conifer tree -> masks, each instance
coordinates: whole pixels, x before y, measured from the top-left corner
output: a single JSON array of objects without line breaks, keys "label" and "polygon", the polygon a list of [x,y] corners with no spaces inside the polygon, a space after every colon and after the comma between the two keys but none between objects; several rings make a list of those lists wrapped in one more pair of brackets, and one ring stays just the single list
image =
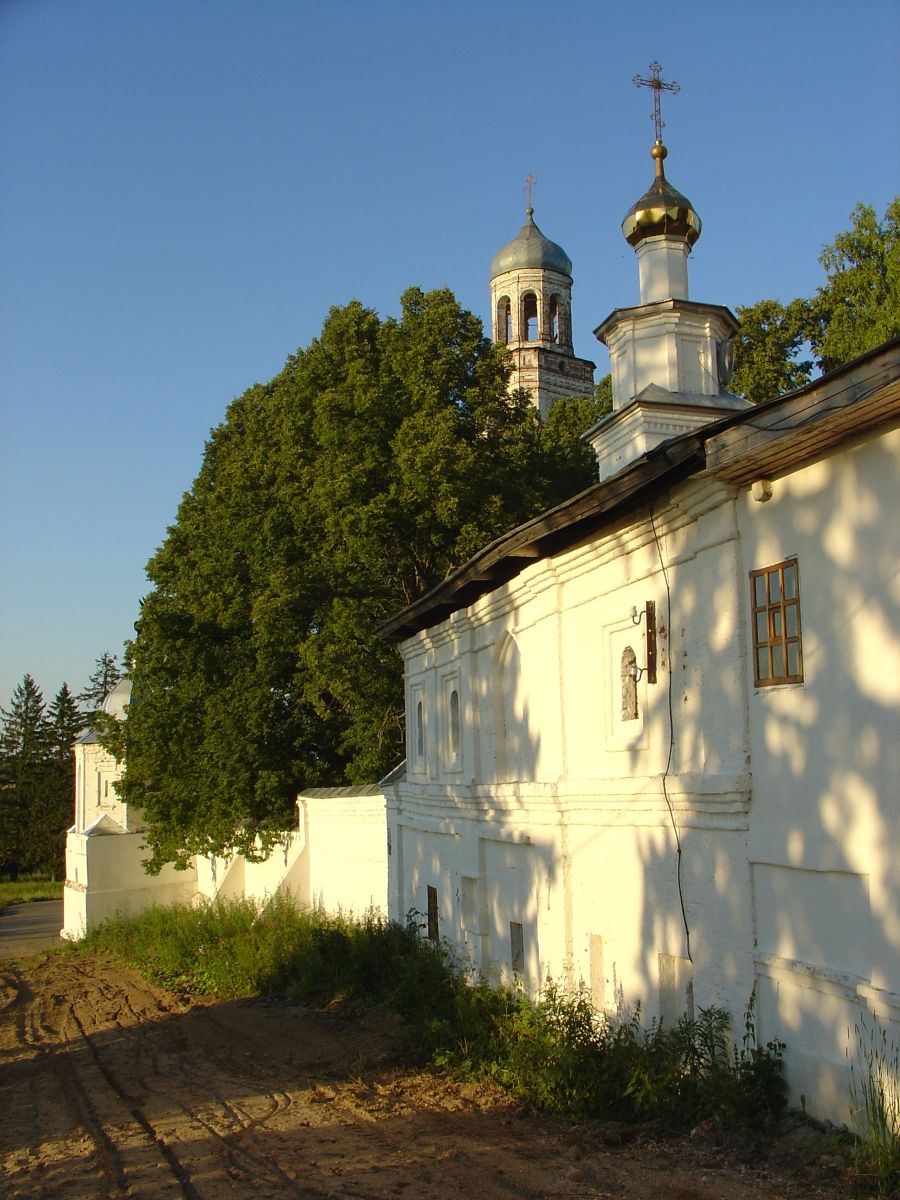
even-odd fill
[{"label": "conifer tree", "polygon": [[121,679],[122,675],[117,656],[105,651],[95,662],[95,668],[85,689],[76,698],[84,707],[88,715],[88,722],[93,714],[101,708],[107,696]]},{"label": "conifer tree", "polygon": [[64,873],[66,831],[73,821],[75,776],[73,744],[85,726],[85,718],[64,681],[48,708],[46,715],[47,764],[42,798],[32,811],[27,838],[31,869],[61,879]]},{"label": "conifer tree", "polygon": [[39,869],[35,864],[40,848],[31,835],[32,822],[39,811],[47,787],[49,738],[44,698],[32,676],[26,674],[14,691],[9,709],[0,708],[0,870],[16,879],[21,871]]}]

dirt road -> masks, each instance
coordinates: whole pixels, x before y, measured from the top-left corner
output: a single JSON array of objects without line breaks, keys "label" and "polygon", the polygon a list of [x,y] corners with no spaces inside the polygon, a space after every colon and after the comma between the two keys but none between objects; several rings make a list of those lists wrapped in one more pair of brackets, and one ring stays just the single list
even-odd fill
[{"label": "dirt road", "polygon": [[506,1095],[489,1087],[461,1084],[397,1065],[403,1048],[403,1028],[384,1014],[356,1021],[282,1004],[260,1002],[208,1003],[176,997],[108,964],[66,954],[0,962],[0,1196],[33,1200],[114,1200],[244,1200],[340,1198],[442,1200],[627,1196],[639,1200],[753,1200],[766,1197],[838,1196],[824,1185],[779,1180],[753,1164],[724,1163],[720,1154],[703,1141],[649,1143],[613,1126],[574,1127],[523,1113]]}]

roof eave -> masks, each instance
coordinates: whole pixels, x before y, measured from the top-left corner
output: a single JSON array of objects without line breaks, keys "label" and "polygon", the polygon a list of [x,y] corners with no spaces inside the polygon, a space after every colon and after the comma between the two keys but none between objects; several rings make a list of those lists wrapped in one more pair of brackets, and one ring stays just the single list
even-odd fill
[{"label": "roof eave", "polygon": [[601,482],[495,540],[427,593],[382,624],[377,633],[388,642],[399,642],[441,621],[518,575],[527,565],[572,546],[597,529],[663,493],[676,482],[703,468],[702,444],[694,433],[661,444],[608,480]]}]

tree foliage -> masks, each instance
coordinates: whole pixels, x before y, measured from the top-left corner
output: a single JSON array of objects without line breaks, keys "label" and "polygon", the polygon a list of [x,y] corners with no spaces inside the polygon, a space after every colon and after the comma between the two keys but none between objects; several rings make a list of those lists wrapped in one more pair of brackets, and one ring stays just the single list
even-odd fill
[{"label": "tree foliage", "polygon": [[295,793],[304,786],[370,782],[394,766],[402,754],[403,682],[397,653],[375,635],[380,622],[438,582],[483,544],[592,481],[592,464],[568,458],[560,438],[545,437],[535,409],[523,392],[509,395],[507,354],[484,337],[480,322],[447,292],[410,289],[403,297],[400,319],[383,320],[357,302],[331,311],[318,338],[289,358],[281,374],[233,401],[222,424],[212,431],[199,475],[147,571],[154,588],[144,600],[133,650],[134,695],[125,729],[124,798],[144,806],[151,870],[198,852],[253,851],[257,836],[268,842],[292,822]]},{"label": "tree foliage", "polygon": [[859,203],[851,214],[852,228],[839,234],[819,258],[828,279],[811,303],[812,321],[810,340],[815,354],[823,371],[830,370],[900,334],[900,197],[896,197],[886,210],[884,221],[880,223],[873,207]]},{"label": "tree foliage", "polygon": [[17,879],[19,872],[32,872],[60,878],[63,870],[65,831],[72,819],[74,789],[74,769],[72,745],[86,722],[65,682],[47,710],[41,690],[28,673],[13,693],[9,709],[0,709],[2,724],[0,731],[0,870]]},{"label": "tree foliage", "polygon": [[786,305],[772,299],[736,309],[742,326],[736,342],[735,369],[731,387],[758,403],[809,382],[815,370],[828,371],[875,347],[900,333],[900,198],[895,198],[888,207],[883,222],[879,222],[873,207],[859,203],[852,213],[850,229],[838,234],[833,243],[825,247],[819,261],[825,270],[826,280],[813,297],[797,299]]},{"label": "tree foliage", "polygon": [[123,676],[117,656],[105,650],[95,662],[95,667],[84,690],[77,697],[78,701],[85,706],[89,717],[93,717],[102,706],[106,698]]},{"label": "tree foliage", "polygon": [[545,453],[553,462],[555,474],[564,495],[572,495],[598,479],[596,453],[580,436],[612,411],[611,375],[606,375],[595,386],[593,396],[567,397],[557,400],[549,412],[542,435]]}]

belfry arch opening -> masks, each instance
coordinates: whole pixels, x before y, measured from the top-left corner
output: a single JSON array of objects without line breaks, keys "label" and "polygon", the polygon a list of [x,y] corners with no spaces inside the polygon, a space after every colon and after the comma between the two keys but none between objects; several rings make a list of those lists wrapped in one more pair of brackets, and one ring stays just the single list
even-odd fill
[{"label": "belfry arch opening", "polygon": [[498,300],[496,324],[497,334],[496,340],[505,343],[512,341],[512,308],[509,296],[503,296]]},{"label": "belfry arch opening", "polygon": [[551,341],[557,344],[561,343],[560,311],[559,298],[556,294],[551,296],[549,306],[549,329]]},{"label": "belfry arch opening", "polygon": [[524,332],[524,340],[535,341],[539,339],[540,333],[538,298],[534,292],[528,292],[523,295],[521,300],[522,316],[521,326]]}]

